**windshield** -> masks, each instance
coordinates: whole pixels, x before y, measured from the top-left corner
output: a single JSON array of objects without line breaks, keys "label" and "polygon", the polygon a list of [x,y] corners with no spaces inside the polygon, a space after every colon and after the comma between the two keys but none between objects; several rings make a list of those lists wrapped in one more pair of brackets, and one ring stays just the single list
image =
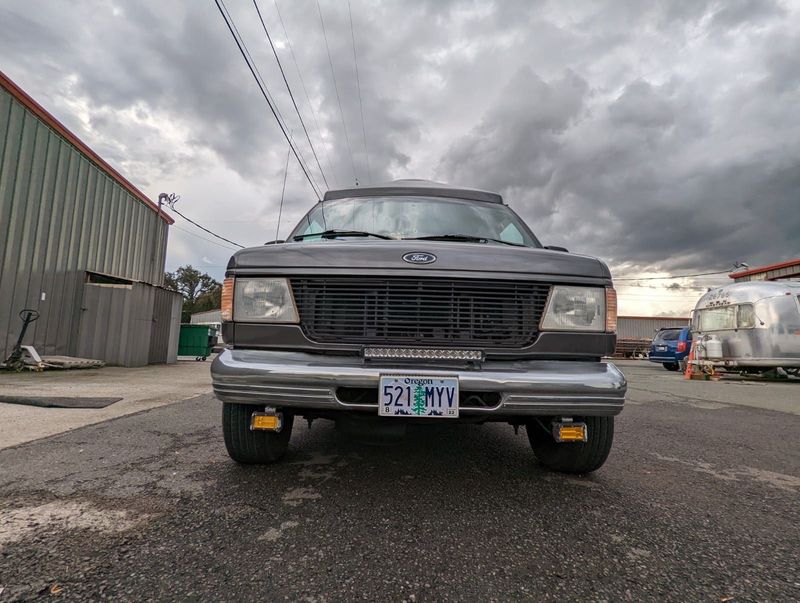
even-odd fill
[{"label": "windshield", "polygon": [[711,331],[724,330],[747,329],[755,327],[755,314],[753,304],[748,303],[710,308],[706,308],[696,311],[694,317],[694,323],[696,331]]},{"label": "windshield", "polygon": [[512,244],[534,247],[540,247],[539,242],[517,215],[505,205],[483,202],[430,197],[390,196],[383,197],[338,199],[319,203],[304,217],[289,237],[304,236],[306,241],[315,239],[307,235],[334,230],[371,233],[395,239],[410,239],[451,235],[492,239]]},{"label": "windshield", "polygon": [[659,332],[656,336],[655,340],[666,341],[674,341],[679,339],[681,331],[681,329],[672,329],[668,330],[663,330]]}]

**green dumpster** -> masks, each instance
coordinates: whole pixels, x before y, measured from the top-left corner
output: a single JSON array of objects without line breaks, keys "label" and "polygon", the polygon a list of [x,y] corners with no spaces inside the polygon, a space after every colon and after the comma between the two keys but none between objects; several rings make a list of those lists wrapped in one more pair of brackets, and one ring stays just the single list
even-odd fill
[{"label": "green dumpster", "polygon": [[181,324],[179,338],[178,356],[194,356],[197,361],[201,360],[205,361],[211,353],[213,347],[216,343],[216,328],[208,325],[190,324]]}]

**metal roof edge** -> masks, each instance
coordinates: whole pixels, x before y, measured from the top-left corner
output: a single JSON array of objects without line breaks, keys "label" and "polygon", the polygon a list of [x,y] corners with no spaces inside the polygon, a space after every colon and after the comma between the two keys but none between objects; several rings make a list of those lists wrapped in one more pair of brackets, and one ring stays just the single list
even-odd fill
[{"label": "metal roof edge", "polygon": [[0,70],[0,86],[8,91],[16,100],[80,152],[86,156],[99,168],[141,202],[156,213],[168,224],[174,224],[174,219],[169,215],[108,163],[43,107]]},{"label": "metal roof edge", "polygon": [[662,316],[617,316],[618,320],[620,319],[649,320],[676,320],[674,321],[683,320],[687,321],[691,320],[690,317],[684,317]]},{"label": "metal roof edge", "polygon": [[750,276],[756,274],[761,274],[773,270],[778,270],[796,265],[800,265],[800,257],[786,261],[750,269],[743,272],[735,272],[728,275],[731,279],[740,278],[744,276]]}]

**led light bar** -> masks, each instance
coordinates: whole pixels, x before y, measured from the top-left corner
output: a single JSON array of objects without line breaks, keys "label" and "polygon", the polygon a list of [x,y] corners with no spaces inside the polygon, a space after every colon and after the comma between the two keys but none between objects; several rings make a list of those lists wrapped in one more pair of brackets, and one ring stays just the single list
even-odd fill
[{"label": "led light bar", "polygon": [[364,348],[364,357],[367,359],[417,359],[450,360],[480,361],[483,360],[483,352],[479,350],[427,349],[429,348],[396,348]]}]

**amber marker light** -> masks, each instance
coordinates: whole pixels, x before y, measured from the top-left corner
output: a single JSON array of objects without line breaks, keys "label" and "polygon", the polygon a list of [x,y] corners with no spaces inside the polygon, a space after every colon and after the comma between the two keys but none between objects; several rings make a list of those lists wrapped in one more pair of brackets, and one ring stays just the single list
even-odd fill
[{"label": "amber marker light", "polygon": [[221,319],[224,321],[231,321],[233,317],[233,302],[234,278],[230,277],[224,279],[222,287],[221,300]]},{"label": "amber marker light", "polygon": [[584,442],[588,441],[588,432],[587,427],[584,423],[566,424],[555,424],[554,435],[557,442]]},{"label": "amber marker light", "polygon": [[282,427],[282,416],[280,413],[276,414],[271,414],[260,412],[254,412],[251,417],[251,421],[250,430],[276,431],[280,431]]},{"label": "amber marker light", "polygon": [[606,323],[605,330],[609,333],[615,333],[617,330],[617,294],[614,288],[610,287],[606,287]]}]

